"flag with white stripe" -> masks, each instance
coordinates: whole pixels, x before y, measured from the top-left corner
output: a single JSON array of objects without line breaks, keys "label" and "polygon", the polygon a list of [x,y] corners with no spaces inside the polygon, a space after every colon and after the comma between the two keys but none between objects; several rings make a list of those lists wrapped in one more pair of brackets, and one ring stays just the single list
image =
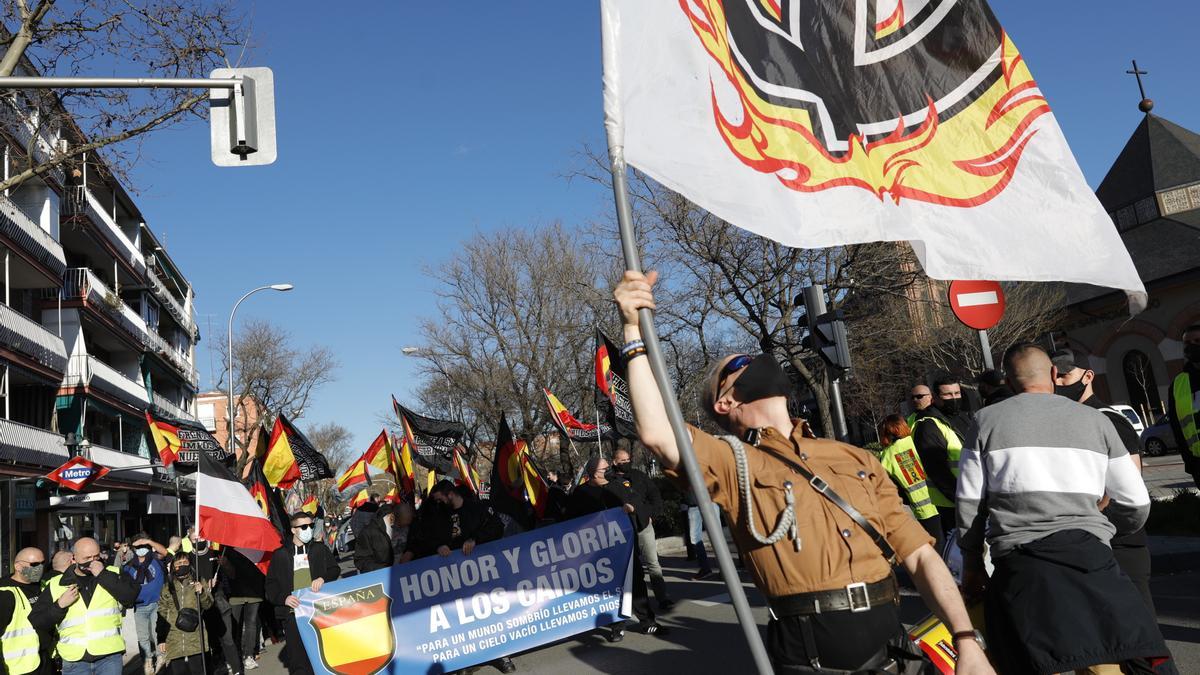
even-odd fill
[{"label": "flag with white stripe", "polygon": [[281,547],[281,535],[247,489],[237,479],[231,471],[211,458],[207,453],[199,453],[197,488],[197,519],[200,538],[226,546],[269,552]]}]

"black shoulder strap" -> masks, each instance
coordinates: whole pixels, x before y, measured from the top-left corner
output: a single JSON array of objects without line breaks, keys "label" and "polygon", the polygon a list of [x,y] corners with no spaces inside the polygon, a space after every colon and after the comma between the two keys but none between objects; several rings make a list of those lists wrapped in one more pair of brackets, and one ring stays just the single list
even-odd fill
[{"label": "black shoulder strap", "polygon": [[763,447],[770,455],[789,466],[805,479],[816,491],[840,509],[856,523],[874,542],[878,546],[886,560],[893,565],[898,564],[895,551],[880,532],[870,524],[864,516],[851,504],[830,487],[826,481],[795,461],[780,455],[771,449]]}]

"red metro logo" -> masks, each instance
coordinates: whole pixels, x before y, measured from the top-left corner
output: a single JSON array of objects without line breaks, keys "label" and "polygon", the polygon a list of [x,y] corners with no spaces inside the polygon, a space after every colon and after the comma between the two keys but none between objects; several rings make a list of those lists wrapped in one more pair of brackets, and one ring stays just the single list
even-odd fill
[{"label": "red metro logo", "polygon": [[903,199],[959,207],[982,205],[1002,192],[1012,179],[1023,152],[1035,132],[1031,123],[1050,110],[1021,56],[983,0],[678,0],[695,34],[717,67],[711,80],[712,106],[717,129],[730,151],[747,166],[798,192],[818,192],[837,187],[854,186],[898,203]]}]

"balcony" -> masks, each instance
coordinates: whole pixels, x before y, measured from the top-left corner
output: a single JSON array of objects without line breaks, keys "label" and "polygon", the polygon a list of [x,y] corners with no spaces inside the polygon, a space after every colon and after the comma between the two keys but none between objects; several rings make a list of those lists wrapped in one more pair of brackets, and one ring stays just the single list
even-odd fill
[{"label": "balcony", "polygon": [[[0,106],[0,125],[14,138],[21,154],[27,154],[31,148],[37,162],[44,162],[52,157],[57,141],[44,126],[39,126],[32,114],[32,109],[22,107],[15,98],[4,97],[4,105]],[[50,178],[60,185],[64,185],[65,177],[61,167],[55,167],[48,172]]]},{"label": "balcony", "polygon": [[0,458],[7,462],[16,462],[43,467],[57,467],[67,460],[68,454],[62,435],[39,428],[22,424],[5,419],[0,419]]},{"label": "balcony", "polygon": [[88,268],[69,268],[64,274],[64,282],[61,292],[62,299],[82,299],[90,306],[107,315],[142,346],[144,351],[157,354],[173,367],[193,389],[198,385],[198,371],[181,352],[168,344],[166,340],[148,327],[142,317],[129,306]]},{"label": "balcony", "polygon": [[196,417],[191,413],[187,411],[177,404],[157,392],[153,392],[152,397],[152,405],[159,411],[171,417],[184,420],[195,421]]},{"label": "balcony", "polygon": [[69,360],[67,375],[64,381],[64,386],[86,386],[102,390],[140,410],[144,410],[149,407],[150,402],[145,386],[129,378],[112,367],[91,355],[72,355]]},{"label": "balcony", "polygon": [[150,482],[154,475],[154,471],[151,467],[133,470],[120,470],[132,466],[143,466],[152,462],[149,458],[120,451],[92,443],[88,452],[90,460],[114,470],[109,474],[109,478],[123,481]]},{"label": "balcony", "polygon": [[67,356],[63,341],[60,337],[6,305],[0,304],[0,345],[17,352],[27,355],[37,362],[59,373],[65,372],[67,364]]},{"label": "balcony", "polygon": [[8,197],[0,195],[0,233],[17,244],[35,259],[57,275],[61,275],[66,268],[64,253],[60,243],[23,213]]},{"label": "balcony", "polygon": [[62,213],[64,217],[84,215],[98,228],[118,252],[120,257],[126,262],[140,275],[144,276],[146,272],[146,263],[144,257],[138,248],[120,228],[114,219],[103,208],[90,190],[83,186],[73,186],[65,189],[62,204]]},{"label": "balcony", "polygon": [[147,275],[150,282],[149,286],[154,296],[182,328],[195,340],[196,328],[195,322],[189,314],[154,271],[150,270]]}]

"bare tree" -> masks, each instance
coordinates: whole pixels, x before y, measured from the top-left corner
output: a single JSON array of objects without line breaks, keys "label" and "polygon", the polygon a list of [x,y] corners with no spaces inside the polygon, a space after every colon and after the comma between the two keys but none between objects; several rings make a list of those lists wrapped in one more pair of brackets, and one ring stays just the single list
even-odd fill
[{"label": "bare tree", "polygon": [[[293,346],[291,335],[284,329],[265,320],[252,319],[246,322],[234,342],[237,384],[235,395],[237,419],[260,419],[269,426],[281,411],[293,420],[302,418],[311,396],[322,386],[334,380],[339,363],[330,349],[319,345],[305,349]],[[222,371],[216,387],[228,389],[229,364],[226,344],[218,346],[222,364]],[[235,436],[238,447],[245,448],[248,443],[247,430]]]},{"label": "bare tree", "polygon": [[[5,49],[0,60],[0,75],[94,75],[115,72],[128,76],[188,78],[206,77],[213,68],[230,65],[230,55],[238,61],[247,43],[248,31],[242,14],[231,0],[82,0],[67,3],[54,0],[5,0],[0,11],[0,44]],[[25,151],[0,185],[4,191],[34,177],[44,176],[105,149],[105,165],[121,174],[139,154],[141,135],[207,115],[207,90],[166,89],[108,90],[36,90],[6,95],[0,102],[0,123],[19,140]]]},{"label": "bare tree", "polygon": [[348,467],[350,463],[356,459],[356,450],[351,444],[353,436],[347,428],[335,422],[328,422],[310,428],[305,434],[316,449],[325,456],[335,473],[339,473]]}]

